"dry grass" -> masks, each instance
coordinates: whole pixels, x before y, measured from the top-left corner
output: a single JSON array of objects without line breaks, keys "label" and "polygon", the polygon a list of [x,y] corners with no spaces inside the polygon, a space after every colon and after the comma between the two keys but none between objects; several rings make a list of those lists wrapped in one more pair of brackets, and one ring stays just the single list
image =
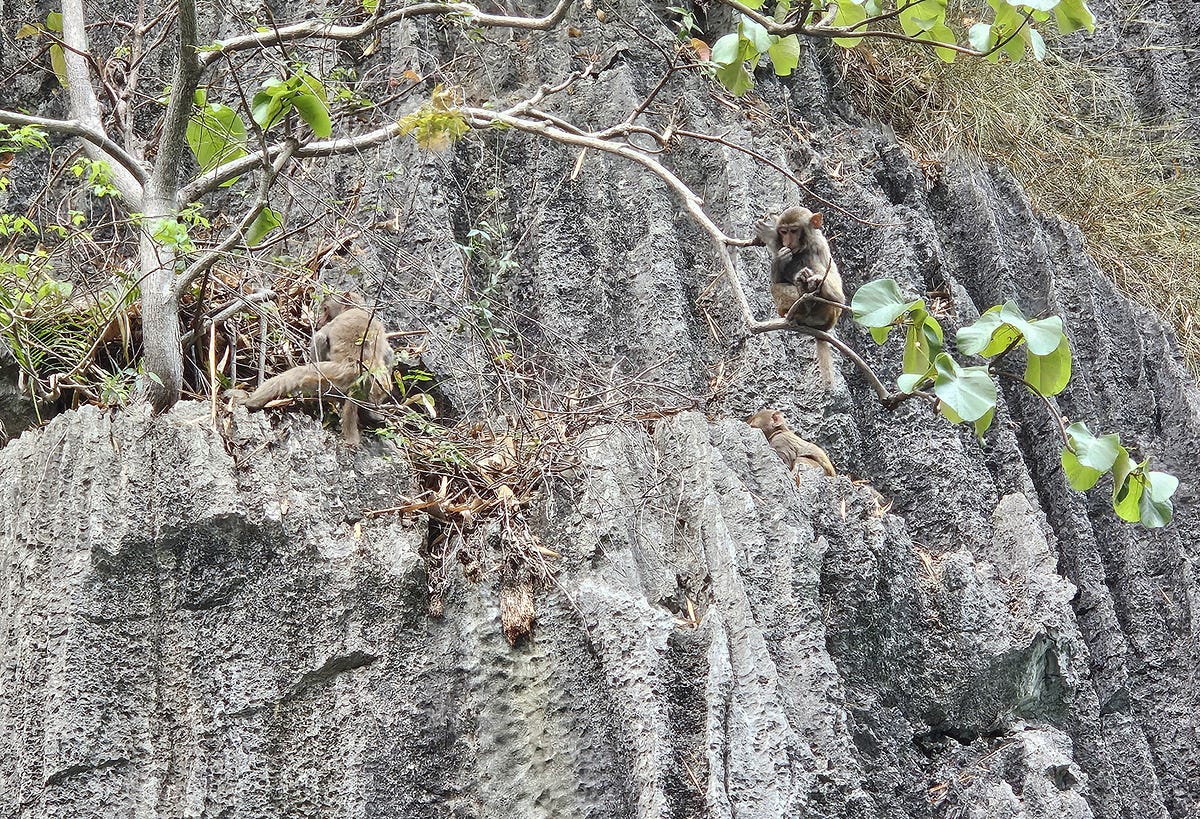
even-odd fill
[{"label": "dry grass", "polygon": [[965,152],[1009,167],[1038,210],[1060,216],[1079,226],[1086,238],[1090,255],[1127,295],[1155,309],[1173,324],[1193,373],[1200,374],[1200,231],[1200,177],[1195,166],[1197,147],[1177,125],[1142,125],[1117,85],[1097,68],[1052,57],[1043,63],[995,64],[969,59],[947,66],[900,44],[876,43],[845,53],[844,76],[857,100],[873,115],[886,122],[922,161],[934,163]]}]

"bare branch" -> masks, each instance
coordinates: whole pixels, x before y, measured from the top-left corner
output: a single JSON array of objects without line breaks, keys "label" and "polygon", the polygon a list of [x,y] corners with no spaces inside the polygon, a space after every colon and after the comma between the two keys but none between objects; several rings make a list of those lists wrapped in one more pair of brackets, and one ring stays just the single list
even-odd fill
[{"label": "bare branch", "polygon": [[797,332],[825,342],[837,349],[861,371],[885,408],[893,410],[901,403],[912,398],[921,398],[935,407],[939,400],[936,395],[922,390],[915,390],[911,393],[891,392],[883,384],[870,366],[851,348],[833,333],[791,322],[785,319],[751,324],[748,329],[751,334],[759,334],[778,331],[788,331]]},{"label": "bare branch", "polygon": [[197,278],[202,275],[226,253],[242,241],[251,225],[268,204],[270,188],[278,174],[297,151],[299,145],[293,140],[284,145],[272,165],[263,175],[255,203],[244,215],[238,224],[224,240],[190,265],[178,279],[175,285],[175,299],[180,298]]},{"label": "bare branch", "polygon": [[94,131],[80,120],[59,120],[27,115],[0,109],[0,124],[20,126],[34,126],[50,132],[80,137],[103,152],[104,156],[98,158],[113,160],[126,170],[136,183],[136,194],[131,201],[127,193],[117,186],[130,210],[139,210],[142,188],[149,180],[149,175],[144,166],[102,131]]},{"label": "bare branch", "polygon": [[145,184],[137,173],[126,163],[126,159],[136,167],[138,163],[124,150],[116,153],[107,148],[102,149],[96,137],[106,134],[98,102],[92,82],[87,61],[88,45],[83,0],[65,0],[62,4],[62,34],[65,47],[63,51],[67,84],[66,90],[69,102],[69,109],[75,119],[93,138],[87,139],[87,134],[79,133],[85,140],[85,149],[93,161],[116,159],[118,164],[111,166],[113,183],[131,209],[140,210]]},{"label": "bare branch", "polygon": [[556,7],[545,17],[529,17],[486,14],[470,3],[419,3],[390,11],[353,26],[334,25],[322,20],[311,20],[279,27],[269,31],[251,33],[216,42],[216,47],[200,56],[200,67],[207,67],[222,53],[277,45],[287,42],[312,38],[338,41],[357,40],[409,18],[421,16],[434,16],[459,17],[469,24],[490,28],[509,28],[529,30],[547,30],[558,24],[575,0],[560,0]]},{"label": "bare branch", "polygon": [[573,145],[619,156],[642,166],[660,178],[679,198],[690,215],[709,235],[747,325],[754,325],[754,319],[736,271],[728,246],[739,242],[724,233],[703,210],[703,202],[693,190],[652,155],[626,143],[616,143],[585,134],[569,131],[550,122],[483,109],[465,107],[460,110],[473,127],[482,128],[502,124],[523,132],[535,134],[563,144]]},{"label": "bare branch", "polygon": [[989,371],[999,378],[1007,379],[1020,384],[1027,388],[1035,397],[1041,401],[1057,425],[1061,437],[1065,445],[1069,444],[1069,439],[1066,422],[1062,414],[1050,397],[1045,395],[1026,379],[1014,373],[996,369],[989,365]]},{"label": "bare branch", "polygon": [[[266,152],[259,151],[221,165],[182,188],[176,198],[180,206],[196,200],[214,191],[227,181],[264,165],[266,161],[273,161],[286,147],[286,142],[270,145]],[[346,137],[310,142],[299,146],[295,153],[296,158],[325,157],[347,153],[355,153],[386,142],[400,135],[400,123],[393,123],[378,129],[352,137]]]},{"label": "bare branch", "polygon": [[[271,289],[262,289],[248,295],[236,294],[233,302],[203,321],[200,332],[204,332],[218,323],[257,303],[264,302],[274,298],[276,294]],[[182,344],[186,346],[192,343],[195,337],[195,332],[190,330],[182,335]]]},{"label": "bare branch", "polygon": [[163,132],[151,181],[155,196],[174,201],[178,186],[179,171],[183,158],[187,124],[193,105],[193,98],[201,73],[197,55],[197,20],[195,0],[177,0],[178,8],[179,43],[176,68],[167,109],[164,119]]}]

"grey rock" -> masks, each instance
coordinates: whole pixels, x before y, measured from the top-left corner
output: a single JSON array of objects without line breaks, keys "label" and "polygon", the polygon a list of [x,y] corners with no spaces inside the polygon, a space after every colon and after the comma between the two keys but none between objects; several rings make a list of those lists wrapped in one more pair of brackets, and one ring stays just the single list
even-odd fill
[{"label": "grey rock", "polygon": [[[1117,521],[1103,492],[1073,493],[1061,473],[1057,429],[1041,402],[1005,387],[995,426],[982,443],[911,402],[888,414],[844,361],[832,390],[820,385],[808,339],[784,333],[746,339],[724,282],[706,296],[714,266],[706,241],[656,180],[617,159],[589,155],[575,180],[576,151],[507,138],[431,161],[405,143],[313,171],[332,189],[365,179],[361,198],[385,214],[417,190],[402,246],[375,239],[365,268],[393,325],[431,330],[424,358],[459,416],[475,419],[512,411],[501,368],[467,329],[454,297],[466,274],[454,246],[475,223],[478,179],[506,181],[499,213],[521,238],[518,269],[486,285],[519,350],[539,361],[537,389],[610,393],[633,409],[692,408],[641,424],[616,414],[583,433],[575,474],[538,500],[537,533],[558,554],[531,642],[512,649],[500,634],[495,573],[474,584],[453,575],[441,618],[428,616],[427,525],[419,518],[363,515],[412,495],[415,479],[401,449],[381,442],[353,452],[305,416],[235,413],[229,433],[213,425],[207,405],[184,402],[164,417],[81,408],[11,442],[0,453],[0,817],[739,817],[1187,819],[1200,811],[1194,619],[1200,396],[1162,322],[1120,295],[1090,259],[1075,228],[1036,213],[1008,172],[961,158],[931,181],[884,128],[861,121],[840,94],[826,47],[809,45],[793,80],[758,77],[767,107],[787,106],[806,132],[802,144],[733,116],[694,78],[672,89],[690,122],[803,171],[814,191],[863,220],[830,215],[830,233],[849,288],[888,275],[914,294],[944,289],[958,324],[1003,300],[1065,317],[1075,357],[1074,379],[1057,407],[1123,437],[1182,479],[1173,526],[1153,533]],[[1195,42],[1196,10],[1163,0],[1142,10],[1149,23],[1114,25],[1070,47],[1110,51],[1147,116],[1194,116],[1200,73],[1181,53],[1122,46]],[[761,210],[799,201],[797,193],[745,154],[703,144],[665,156],[729,231],[746,235]],[[598,80],[561,101],[563,115],[601,124],[619,117],[657,81],[657,53],[631,37]],[[761,435],[737,419],[765,406],[777,406],[847,474],[866,479],[893,505],[881,515],[870,489],[806,472],[794,484]],[[512,101],[571,69],[572,42],[554,32],[514,44],[486,92]],[[447,43],[409,25],[380,43],[388,61],[437,64]],[[765,259],[754,249],[739,252],[739,274],[758,316],[769,315]],[[838,332],[880,370],[895,371],[901,354],[843,323]],[[662,34],[655,9],[618,2],[632,24]],[[1099,0],[1098,14],[1123,20],[1117,4]]]}]

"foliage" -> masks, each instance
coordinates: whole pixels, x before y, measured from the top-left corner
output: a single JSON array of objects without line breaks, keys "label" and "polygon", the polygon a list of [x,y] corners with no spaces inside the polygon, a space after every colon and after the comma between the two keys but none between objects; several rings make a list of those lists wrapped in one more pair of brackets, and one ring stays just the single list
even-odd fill
[{"label": "foliage", "polygon": [[469,127],[465,118],[459,109],[461,98],[461,90],[453,88],[445,88],[439,84],[433,90],[430,102],[399,120],[399,132],[402,136],[412,134],[419,146],[427,150],[438,151],[444,150],[468,133]]},{"label": "foliage", "polygon": [[[876,342],[882,345],[895,327],[905,335],[902,371],[896,384],[905,396],[931,388],[938,412],[955,423],[971,422],[977,436],[982,437],[994,418],[998,398],[995,377],[1014,380],[1045,400],[1063,391],[1071,374],[1071,353],[1060,317],[1028,320],[1013,301],[987,309],[975,322],[957,331],[955,344],[960,355],[983,357],[988,364],[964,367],[944,349],[944,334],[939,322],[928,312],[925,299],[906,299],[893,279],[869,281],[857,290],[851,304],[853,320],[869,330]],[[1179,481],[1167,473],[1150,471],[1148,460],[1136,464],[1114,434],[1094,438],[1082,423],[1063,428],[1062,464],[1069,482],[1076,490],[1089,490],[1105,472],[1113,475],[1113,508],[1122,519],[1152,528],[1169,524],[1173,511],[1171,500]],[[1001,363],[1016,350],[1023,348],[1026,368],[1021,376],[1000,367]],[[1045,405],[1062,421],[1048,399]]]},{"label": "foliage", "polygon": [[109,337],[127,350],[129,346],[128,325],[115,319],[133,302],[134,294],[116,286],[105,289],[92,298],[76,299],[72,283],[54,277],[47,251],[40,248],[32,253],[10,252],[0,259],[0,342],[11,351],[31,394],[40,397],[52,392],[54,379],[69,374],[80,374],[93,363],[103,338]]},{"label": "foliage", "polygon": [[296,112],[318,138],[328,138],[332,133],[332,124],[324,85],[301,67],[285,79],[272,78],[266,81],[252,99],[251,111],[254,121],[265,131],[282,122],[289,113]]},{"label": "foliage", "polygon": [[0,155],[14,154],[29,149],[36,149],[47,150],[49,146],[45,131],[40,128],[29,125],[19,127],[0,124]]},{"label": "foliage", "polygon": [[112,171],[111,166],[106,160],[94,161],[81,157],[72,164],[70,171],[77,178],[84,178],[91,194],[98,198],[113,197],[120,197],[120,192],[112,185]]},{"label": "foliage", "polygon": [[[200,109],[189,118],[186,133],[187,142],[203,174],[219,166],[247,155],[246,144],[246,128],[240,117],[234,109],[220,103],[208,103],[206,92],[199,88],[195,95],[195,103]],[[238,176],[226,181],[223,186],[231,185],[238,180]]]},{"label": "foliage", "polygon": [[770,34],[762,25],[742,15],[736,31],[720,38],[712,47],[711,60],[715,68],[715,76],[733,95],[740,96],[752,88],[754,83],[750,72],[754,70],[764,56],[769,58],[775,74],[779,76],[789,76],[799,63],[800,45],[797,35],[793,34],[784,37]]},{"label": "foliage", "polygon": [[888,123],[922,166],[935,166],[949,156],[972,155],[1006,166],[1029,196],[1036,211],[1055,214],[1079,227],[1087,239],[1087,250],[1102,271],[1113,277],[1127,296],[1153,308],[1173,323],[1193,374],[1200,376],[1200,213],[1200,175],[1191,159],[1197,146],[1185,123],[1143,124],[1127,93],[1114,85],[1107,65],[1076,63],[1052,55],[1045,61],[1002,66],[971,59],[944,66],[908,44],[879,42],[845,54],[840,73],[864,112]]},{"label": "foliage", "polygon": [[[749,12],[740,14],[736,31],[721,36],[710,50],[716,78],[732,93],[739,96],[754,87],[752,72],[767,55],[777,76],[788,76],[798,64],[800,45],[796,32],[829,38],[845,48],[853,48],[865,39],[886,34],[929,48],[942,62],[953,62],[961,52],[996,61],[1004,57],[1015,63],[1027,55],[1041,61],[1047,54],[1046,42],[1040,30],[1052,22],[1061,36],[1082,29],[1095,30],[1095,19],[1083,0],[985,0],[992,22],[972,22],[986,16],[983,7],[962,20],[973,23],[964,34],[962,24],[947,18],[949,0],[853,0],[802,2],[795,0],[742,0],[740,5]],[[695,23],[690,16],[682,16],[683,26],[690,29]],[[796,16],[805,11],[811,16],[801,20]],[[671,10],[686,15],[680,8]]]},{"label": "foliage", "polygon": [[497,321],[495,305],[503,279],[519,265],[512,257],[512,249],[502,250],[509,233],[509,227],[502,222],[485,220],[468,232],[466,244],[457,245],[472,270],[480,274],[483,280],[470,307],[477,325],[485,338],[495,337],[502,344],[508,336],[508,330]]},{"label": "foliage", "polygon": [[16,39],[28,37],[44,37],[51,42],[49,49],[52,69],[61,86],[67,89],[68,81],[66,74],[65,55],[61,44],[62,26],[62,15],[58,12],[51,12],[47,16],[44,24],[26,24],[21,26],[16,33]]}]

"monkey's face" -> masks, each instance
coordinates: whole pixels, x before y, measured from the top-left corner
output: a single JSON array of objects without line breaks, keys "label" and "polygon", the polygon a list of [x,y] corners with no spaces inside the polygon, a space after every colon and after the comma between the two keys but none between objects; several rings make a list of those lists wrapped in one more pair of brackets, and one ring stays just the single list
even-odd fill
[{"label": "monkey's face", "polygon": [[801,226],[793,224],[781,224],[778,229],[778,238],[781,246],[786,247],[794,253],[799,251],[802,243],[803,233]]}]

